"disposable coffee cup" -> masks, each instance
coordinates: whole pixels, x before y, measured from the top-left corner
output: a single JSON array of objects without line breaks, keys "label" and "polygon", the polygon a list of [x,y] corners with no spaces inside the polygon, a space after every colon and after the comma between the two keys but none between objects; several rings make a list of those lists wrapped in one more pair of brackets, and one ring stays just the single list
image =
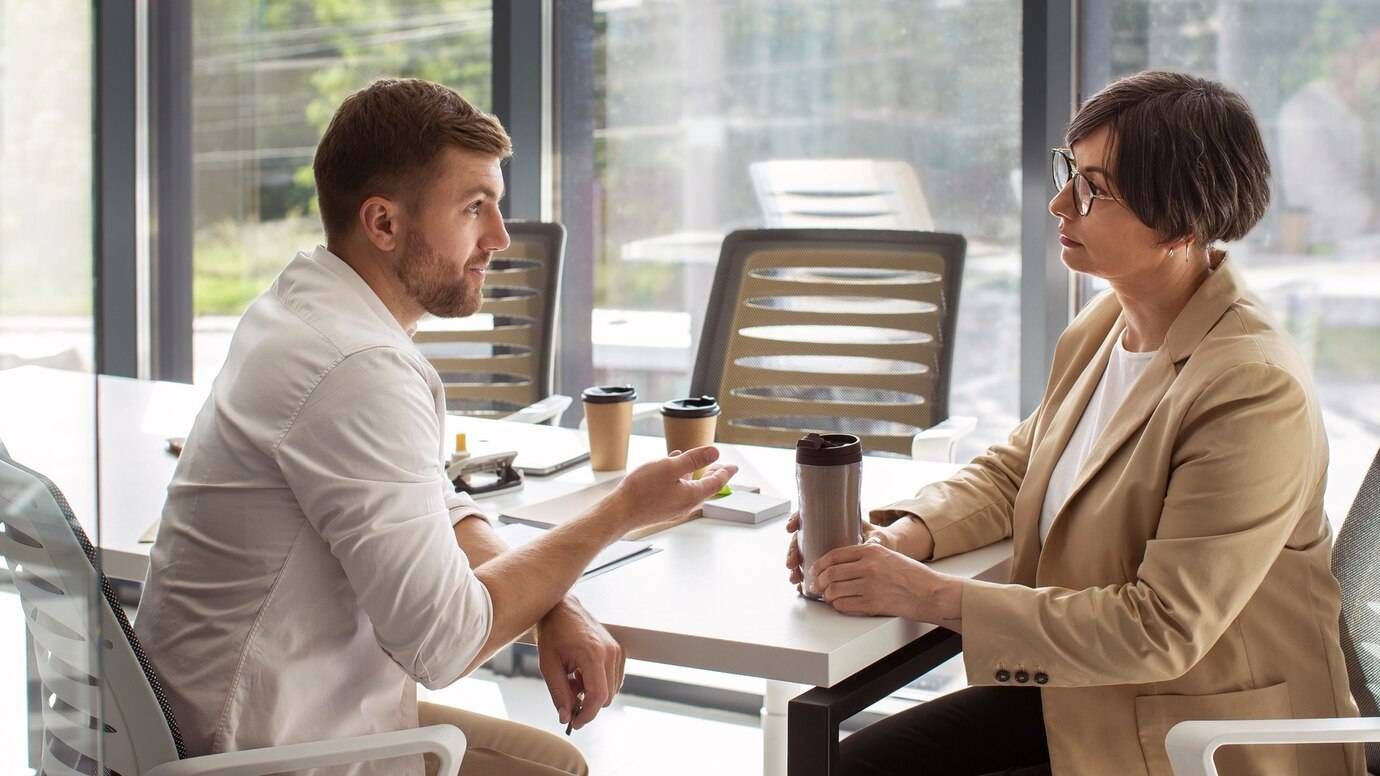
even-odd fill
[{"label": "disposable coffee cup", "polygon": [[626,469],[633,408],[637,395],[633,385],[619,386],[598,386],[585,389],[582,394],[590,451],[591,468],[596,471],[615,471]]},{"label": "disposable coffee cup", "polygon": [[[685,451],[713,443],[720,409],[716,399],[711,395],[666,401],[661,409],[667,452],[676,450]],[[692,478],[697,479],[702,475],[704,468],[693,472]]]},{"label": "disposable coffee cup", "polygon": [[822,434],[810,433],[797,442],[796,453],[800,524],[797,539],[802,558],[801,568],[804,576],[802,590],[807,597],[820,600],[820,594],[813,589],[814,578],[809,569],[819,559],[834,549],[859,544],[862,540],[860,489],[862,446],[859,437],[849,434]]}]

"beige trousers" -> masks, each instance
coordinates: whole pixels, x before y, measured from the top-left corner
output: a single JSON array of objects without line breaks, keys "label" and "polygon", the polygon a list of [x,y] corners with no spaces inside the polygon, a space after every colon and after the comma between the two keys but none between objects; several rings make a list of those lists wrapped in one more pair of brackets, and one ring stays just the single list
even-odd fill
[{"label": "beige trousers", "polygon": [[[569,742],[557,736],[533,727],[447,706],[422,702],[418,706],[419,725],[448,724],[456,726],[465,734],[467,744],[460,770],[460,776],[587,776],[589,769],[581,753]],[[430,756],[426,756],[427,776],[436,776],[437,762]]]}]

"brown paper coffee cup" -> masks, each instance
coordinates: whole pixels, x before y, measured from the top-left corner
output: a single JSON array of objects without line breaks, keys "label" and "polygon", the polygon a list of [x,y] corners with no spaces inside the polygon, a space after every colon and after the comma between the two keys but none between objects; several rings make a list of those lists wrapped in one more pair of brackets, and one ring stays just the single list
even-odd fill
[{"label": "brown paper coffee cup", "polygon": [[[712,395],[669,401],[662,405],[663,426],[668,454],[674,450],[687,451],[694,448],[712,444],[715,438],[717,419],[721,409]],[[692,478],[697,479],[702,475],[704,470],[700,469],[692,473]]]},{"label": "brown paper coffee cup", "polygon": [[613,471],[626,469],[634,402],[637,397],[635,389],[631,386],[601,386],[586,389],[582,394],[590,451],[591,468],[596,471]]}]

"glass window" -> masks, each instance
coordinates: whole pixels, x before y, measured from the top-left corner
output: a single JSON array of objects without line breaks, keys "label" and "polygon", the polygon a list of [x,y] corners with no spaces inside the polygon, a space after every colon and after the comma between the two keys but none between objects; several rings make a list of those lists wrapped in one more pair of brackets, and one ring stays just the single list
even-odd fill
[{"label": "glass window", "polygon": [[1110,5],[1090,4],[1082,20],[1085,95],[1113,79],[1149,68],[1176,69],[1218,79],[1242,93],[1255,112],[1273,165],[1273,203],[1266,217],[1245,239],[1229,247],[1253,290],[1269,304],[1313,368],[1331,448],[1327,509],[1335,522],[1344,517],[1380,441],[1380,293],[1380,6],[1370,0],[1258,3],[1235,0],[1170,0],[1154,3],[1120,0]]},{"label": "glass window", "polygon": [[1020,2],[1005,0],[914,4],[874,0],[799,3],[776,0],[604,0],[595,2],[595,240],[597,261],[593,342],[599,381],[631,381],[650,399],[685,393],[723,235],[740,228],[803,226],[928,229],[962,234],[968,239],[951,388],[951,414],[978,416],[984,425],[969,439],[975,449],[1005,435],[1017,418],[1019,327]]},{"label": "glass window", "polygon": [[92,190],[92,28],[90,3],[74,0],[32,6],[0,2],[0,369],[28,363],[88,371],[93,368],[92,296],[93,219]]},{"label": "glass window", "polygon": [[194,381],[207,382],[219,371],[240,314],[300,249],[313,247],[324,239],[315,204],[311,164],[319,138],[343,97],[379,77],[421,77],[447,84],[487,111],[490,105],[491,9],[490,0],[347,0],[325,3],[314,0],[210,0],[196,4],[193,24],[195,240],[194,269]]}]

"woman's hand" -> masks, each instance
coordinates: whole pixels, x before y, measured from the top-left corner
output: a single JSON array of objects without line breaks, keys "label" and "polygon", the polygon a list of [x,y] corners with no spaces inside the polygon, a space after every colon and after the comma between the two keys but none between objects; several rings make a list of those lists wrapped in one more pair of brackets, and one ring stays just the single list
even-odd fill
[{"label": "woman's hand", "polygon": [[862,544],[833,550],[817,561],[811,569],[814,579],[814,590],[838,611],[846,614],[899,616],[918,621],[938,624],[956,631],[961,629],[961,580],[932,570],[927,566],[883,545],[880,540],[869,540]]},{"label": "woman's hand", "polygon": [[[803,581],[803,574],[801,568],[803,556],[800,550],[797,536],[801,523],[799,513],[795,512],[790,517],[785,526],[786,530],[791,536],[786,559],[790,583],[796,585],[798,591],[802,592],[800,586]],[[895,547],[894,538],[886,528],[864,521],[862,527],[864,542],[870,541],[891,548]]]}]

